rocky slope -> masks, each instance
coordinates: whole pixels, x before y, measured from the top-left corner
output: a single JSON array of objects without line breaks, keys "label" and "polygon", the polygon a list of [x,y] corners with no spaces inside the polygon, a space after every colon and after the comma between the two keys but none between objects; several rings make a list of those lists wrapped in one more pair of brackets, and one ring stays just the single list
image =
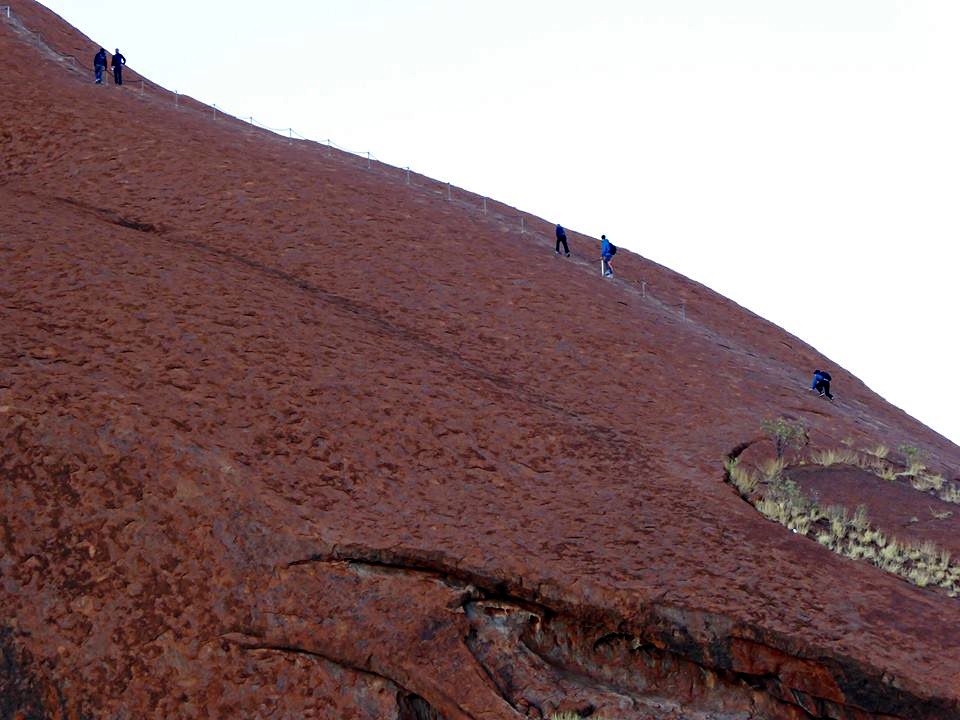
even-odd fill
[{"label": "rocky slope", "polygon": [[23,61],[0,77],[0,583],[0,717],[98,718],[249,717],[512,719],[566,711],[609,719],[810,718],[941,720],[960,717],[960,615],[957,600],[837,555],[763,518],[724,481],[724,458],[761,436],[761,421],[782,415],[806,422],[812,447],[876,443],[922,447],[928,463],[955,478],[960,449],[893,407],[839,367],[833,372],[839,400],[830,405],[805,390],[811,369],[832,364],[803,342],[688,279],[624,250],[617,258],[618,280],[600,281],[596,240],[573,234],[571,261],[553,258],[547,222],[528,217],[521,235],[517,211],[455,189],[451,201],[439,184],[312,144],[286,141],[139,82],[99,87],[64,55],[93,56],[94,44],[31,0],[11,0],[13,19],[0,21],[0,51]]}]

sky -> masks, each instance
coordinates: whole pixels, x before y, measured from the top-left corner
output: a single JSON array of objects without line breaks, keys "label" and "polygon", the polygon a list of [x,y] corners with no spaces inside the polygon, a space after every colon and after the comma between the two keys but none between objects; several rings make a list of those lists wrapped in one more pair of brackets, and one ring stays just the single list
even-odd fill
[{"label": "sky", "polygon": [[603,233],[615,242],[703,283],[799,336],[912,416],[960,443],[960,407],[956,395],[956,284],[960,186],[960,4],[952,0],[405,0],[142,1],[42,0],[45,4],[109,50],[119,47],[132,67],[163,86],[260,122],[345,147],[497,199],[595,237]]}]

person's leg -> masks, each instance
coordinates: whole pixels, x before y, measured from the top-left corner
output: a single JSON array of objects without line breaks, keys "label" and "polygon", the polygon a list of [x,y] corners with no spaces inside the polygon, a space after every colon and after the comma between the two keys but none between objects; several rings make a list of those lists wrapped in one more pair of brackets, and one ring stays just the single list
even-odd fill
[{"label": "person's leg", "polygon": [[569,248],[567,242],[566,237],[562,237],[560,241],[562,243],[565,255],[568,256],[570,255]]},{"label": "person's leg", "polygon": [[560,247],[561,239],[558,237],[556,240],[555,248],[555,252],[558,256],[560,253]]},{"label": "person's leg", "polygon": [[98,65],[99,66],[95,66],[95,82],[98,84],[102,83],[103,67]]},{"label": "person's leg", "polygon": [[121,85],[123,84],[122,75],[122,66],[118,66],[117,69],[117,84]]},{"label": "person's leg", "polygon": [[833,396],[830,390],[830,382],[825,380],[823,382],[823,393],[828,399],[832,400]]}]

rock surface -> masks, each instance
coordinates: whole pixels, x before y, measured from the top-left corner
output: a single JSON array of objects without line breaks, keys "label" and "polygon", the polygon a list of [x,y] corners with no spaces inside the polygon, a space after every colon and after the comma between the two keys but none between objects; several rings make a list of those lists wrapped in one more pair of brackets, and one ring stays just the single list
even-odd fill
[{"label": "rock surface", "polygon": [[[31,0],[10,0],[14,19],[0,21],[0,50],[18,69],[0,78],[0,493],[0,718],[427,718],[505,720],[568,711],[614,719],[805,718],[944,720],[960,717],[960,614],[957,601],[836,555],[762,518],[724,482],[723,458],[759,437],[761,421],[784,414],[807,422],[812,445],[910,443],[925,450],[929,464],[956,475],[960,449],[898,410],[800,340],[682,276],[625,250],[617,258],[618,280],[602,282],[596,269],[597,240],[571,233],[572,260],[553,258],[548,222],[527,217],[523,235],[514,209],[456,190],[450,202],[442,185],[306,142],[290,142],[156,89],[141,94],[134,71],[125,87],[99,86],[64,56],[92,57],[95,44]],[[805,389],[811,369],[830,365],[840,400],[829,405]]]}]

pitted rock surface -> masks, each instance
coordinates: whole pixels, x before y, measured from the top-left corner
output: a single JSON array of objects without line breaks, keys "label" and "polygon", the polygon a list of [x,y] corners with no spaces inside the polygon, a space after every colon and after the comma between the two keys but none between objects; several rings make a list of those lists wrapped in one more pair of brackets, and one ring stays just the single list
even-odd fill
[{"label": "pitted rock surface", "polygon": [[838,556],[762,518],[723,481],[723,460],[733,449],[759,438],[761,421],[784,414],[807,422],[812,445],[908,443],[924,448],[931,466],[957,471],[960,449],[892,406],[840,367],[832,373],[839,401],[828,405],[805,389],[812,367],[832,364],[807,344],[692,281],[627,250],[618,255],[615,282],[597,277],[597,240],[571,232],[572,260],[554,259],[549,222],[529,219],[521,235],[515,210],[459,191],[450,202],[440,184],[320,146],[279,138],[157,89],[140,94],[134,67],[124,88],[99,86],[62,56],[92,57],[97,45],[31,0],[10,0],[16,22],[0,21],[0,52],[23,60],[0,76],[0,562],[0,716],[88,718],[248,717],[514,719],[567,711],[616,718],[812,718],[942,720],[960,717],[960,614],[956,600]]}]

